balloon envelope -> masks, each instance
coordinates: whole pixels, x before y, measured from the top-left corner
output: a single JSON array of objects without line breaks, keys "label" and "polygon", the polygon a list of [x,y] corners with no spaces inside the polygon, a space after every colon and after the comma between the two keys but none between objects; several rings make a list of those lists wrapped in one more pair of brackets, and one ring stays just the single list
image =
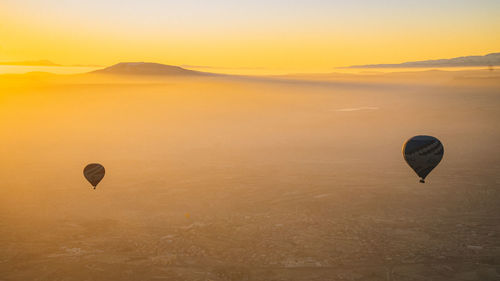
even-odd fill
[{"label": "balloon envelope", "polygon": [[103,178],[105,174],[105,170],[103,166],[99,164],[95,163],[94,163],[87,165],[84,169],[84,175],[87,180],[91,183],[94,188],[95,189],[98,184]]},{"label": "balloon envelope", "polygon": [[417,174],[421,178],[420,182],[424,183],[426,177],[440,162],[444,153],[444,148],[441,142],[436,137],[421,135],[413,137],[406,141],[403,147],[403,156],[408,164]]}]

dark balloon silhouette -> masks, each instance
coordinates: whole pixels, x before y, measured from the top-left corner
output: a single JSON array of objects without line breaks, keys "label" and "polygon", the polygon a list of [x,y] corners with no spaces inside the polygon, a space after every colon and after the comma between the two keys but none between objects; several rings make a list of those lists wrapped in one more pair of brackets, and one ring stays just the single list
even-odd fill
[{"label": "dark balloon silhouette", "polygon": [[104,168],[101,164],[93,163],[91,164],[90,164],[85,167],[83,172],[86,179],[91,183],[94,188],[95,189],[97,188],[96,187],[103,178],[105,174],[105,170]]},{"label": "dark balloon silhouette", "polygon": [[403,156],[408,164],[416,173],[421,178],[420,183],[425,183],[425,179],[430,172],[438,165],[443,157],[444,152],[444,148],[441,142],[436,138],[431,136],[419,135],[407,140],[403,146]]}]

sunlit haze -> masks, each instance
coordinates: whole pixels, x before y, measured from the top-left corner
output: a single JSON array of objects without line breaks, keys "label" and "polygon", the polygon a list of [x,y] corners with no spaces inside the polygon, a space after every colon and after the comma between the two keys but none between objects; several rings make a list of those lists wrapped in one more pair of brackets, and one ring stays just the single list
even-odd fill
[{"label": "sunlit haze", "polygon": [[0,61],[10,61],[47,59],[64,65],[109,65],[122,61],[146,61],[177,65],[197,66],[215,68],[219,72],[269,73],[306,72],[328,72],[340,66],[375,63],[394,63],[415,60],[456,57],[466,55],[482,55],[500,50],[500,2],[493,0],[462,1],[446,0],[401,1],[391,0],[321,1],[224,1],[153,1],[113,1],[1,0]]}]

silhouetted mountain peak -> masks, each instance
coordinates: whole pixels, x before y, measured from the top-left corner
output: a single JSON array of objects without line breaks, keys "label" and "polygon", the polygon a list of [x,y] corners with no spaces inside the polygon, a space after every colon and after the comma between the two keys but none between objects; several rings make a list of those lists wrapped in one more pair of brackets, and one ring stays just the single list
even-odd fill
[{"label": "silhouetted mountain peak", "polygon": [[176,75],[189,76],[210,75],[207,73],[185,69],[181,67],[177,66],[167,65],[157,63],[143,62],[122,62],[103,69],[94,71],[92,73],[106,74],[127,75]]}]

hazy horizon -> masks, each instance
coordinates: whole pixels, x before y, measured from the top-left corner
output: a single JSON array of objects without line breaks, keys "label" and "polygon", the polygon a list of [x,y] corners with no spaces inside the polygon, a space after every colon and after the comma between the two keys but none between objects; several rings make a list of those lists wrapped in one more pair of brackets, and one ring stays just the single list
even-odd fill
[{"label": "hazy horizon", "polygon": [[[500,66],[473,66],[437,67],[392,67],[382,67],[378,68],[374,67],[356,67],[352,68],[348,67],[333,68],[329,71],[321,72],[295,72],[266,70],[260,67],[256,73],[254,68],[237,67],[231,68],[207,66],[202,66],[180,65],[183,69],[193,70],[217,74],[239,75],[262,76],[288,75],[301,74],[319,75],[336,73],[343,74],[356,74],[363,75],[391,73],[418,72],[435,70],[455,72],[470,70],[492,70],[499,69]],[[60,65],[48,66],[26,65],[0,65],[0,74],[24,74],[32,72],[42,72],[56,74],[82,74],[91,72],[97,70],[103,69],[110,66],[66,66]]]}]

